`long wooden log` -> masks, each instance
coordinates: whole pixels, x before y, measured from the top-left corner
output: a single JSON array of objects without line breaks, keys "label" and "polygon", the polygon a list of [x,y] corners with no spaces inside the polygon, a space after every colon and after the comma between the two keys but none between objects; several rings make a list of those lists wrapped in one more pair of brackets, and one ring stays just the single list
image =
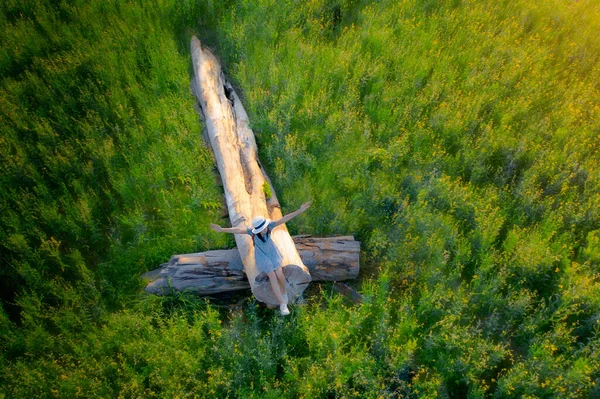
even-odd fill
[{"label": "long wooden log", "polygon": [[[146,274],[146,278],[155,281],[150,282],[146,288],[146,292],[159,295],[167,293],[172,289],[180,291],[186,290],[204,295],[251,288],[243,270],[243,266],[238,249],[230,250],[216,250],[189,254],[175,255],[159,269]],[[310,271],[314,281],[340,281],[357,278],[359,270],[359,263],[360,243],[350,236],[325,238],[293,237],[301,258]],[[257,276],[257,281],[266,281],[267,277],[262,273]]]},{"label": "long wooden log", "polygon": [[[191,43],[191,51],[195,78],[192,83],[192,89],[198,99],[204,118],[206,129],[223,184],[230,221],[233,227],[248,227],[255,216],[261,215],[274,220],[282,217],[281,209],[273,188],[257,157],[257,147],[253,133],[249,126],[248,117],[236,93],[223,75],[218,61],[208,49],[203,49],[199,40],[193,36]],[[283,271],[289,283],[288,292],[290,298],[299,295],[311,280],[308,269],[303,263],[284,224],[273,230],[271,237],[283,258]],[[255,261],[252,241],[249,235],[236,235],[235,239],[242,263],[252,291],[257,300],[272,305],[278,303],[268,281],[257,280],[259,273]],[[265,191],[272,192],[271,198],[266,198]],[[271,190],[265,190],[264,185],[269,185]]]}]

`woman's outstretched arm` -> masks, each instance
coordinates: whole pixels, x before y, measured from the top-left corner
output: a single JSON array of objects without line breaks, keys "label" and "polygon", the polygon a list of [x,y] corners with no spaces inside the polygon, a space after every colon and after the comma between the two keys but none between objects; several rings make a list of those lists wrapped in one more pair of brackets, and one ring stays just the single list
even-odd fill
[{"label": "woman's outstretched arm", "polygon": [[275,222],[275,227],[285,223],[307,210],[310,207],[311,203],[310,201],[301,205],[301,207],[297,210],[284,216],[280,219],[276,221]]},{"label": "woman's outstretched arm", "polygon": [[224,228],[215,224],[210,224],[210,226],[214,231],[218,232],[222,232],[236,234],[245,234],[247,233],[247,229],[242,227],[238,227]]}]

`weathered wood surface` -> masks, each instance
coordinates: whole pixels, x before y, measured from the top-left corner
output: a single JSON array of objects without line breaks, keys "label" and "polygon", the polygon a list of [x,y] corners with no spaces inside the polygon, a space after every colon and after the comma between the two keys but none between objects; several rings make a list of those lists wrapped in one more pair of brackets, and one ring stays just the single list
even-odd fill
[{"label": "weathered wood surface", "polygon": [[[280,206],[275,195],[274,190],[257,157],[257,147],[253,133],[249,126],[248,117],[236,93],[224,77],[218,61],[210,51],[202,48],[199,40],[193,36],[191,43],[191,50],[194,73],[192,88],[199,102],[206,128],[223,184],[230,221],[233,227],[248,227],[255,216],[261,215],[274,220],[282,217]],[[283,271],[290,284],[287,295],[291,298],[300,294],[311,280],[308,269],[303,263],[285,225],[273,229],[271,237],[283,257]],[[254,249],[250,236],[235,234],[235,240],[246,275],[253,293],[257,300],[269,304],[278,304],[268,281],[257,280],[259,273],[254,260]],[[263,184],[270,184],[271,197],[266,199]]]},{"label": "weathered wood surface", "polygon": [[[149,280],[154,280],[145,288],[148,293],[161,295],[169,292],[173,289],[180,291],[188,290],[203,295],[251,288],[243,270],[243,265],[237,248],[230,250],[216,250],[189,254],[175,255],[159,269],[146,273],[145,277]],[[340,281],[357,278],[359,270],[360,243],[351,236],[323,238],[303,237],[293,237],[303,263],[309,268],[314,281]],[[257,276],[258,281],[266,281],[267,277],[262,273]]]},{"label": "weathered wood surface", "polygon": [[308,268],[311,274],[313,281],[341,281],[350,279],[354,279],[358,276],[359,268],[360,242],[354,240],[352,236],[317,238],[307,237],[293,237],[293,240],[304,263]]}]

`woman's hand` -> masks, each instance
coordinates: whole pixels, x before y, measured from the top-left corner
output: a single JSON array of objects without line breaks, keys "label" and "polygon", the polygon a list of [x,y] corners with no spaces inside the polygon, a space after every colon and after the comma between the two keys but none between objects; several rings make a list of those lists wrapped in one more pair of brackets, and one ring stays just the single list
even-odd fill
[{"label": "woman's hand", "polygon": [[217,232],[222,232],[222,227],[215,224],[210,224],[211,229]]},{"label": "woman's hand", "polygon": [[307,201],[300,206],[300,208],[293,212],[289,214],[284,216],[280,219],[276,221],[274,221],[276,227],[285,223],[286,223],[293,218],[307,210],[311,205],[311,201]]},{"label": "woman's hand", "polygon": [[311,203],[312,202],[308,201],[304,203],[303,203],[300,208],[302,212],[306,211],[311,205]]}]

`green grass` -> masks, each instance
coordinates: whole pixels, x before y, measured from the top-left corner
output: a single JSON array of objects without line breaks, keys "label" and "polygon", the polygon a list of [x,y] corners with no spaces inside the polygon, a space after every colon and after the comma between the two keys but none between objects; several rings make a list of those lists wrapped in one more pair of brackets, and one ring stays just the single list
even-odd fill
[{"label": "green grass", "polygon": [[12,357],[62,351],[57,337],[64,333],[79,332],[103,323],[105,311],[125,306],[126,297],[135,297],[140,285],[140,273],[155,267],[175,252],[193,251],[227,244],[222,238],[211,236],[207,224],[220,215],[221,195],[214,183],[211,153],[199,143],[201,130],[189,90],[189,56],[179,38],[190,36],[178,22],[202,11],[195,3],[164,3],[151,10],[131,3],[81,2],[54,4],[11,2],[2,4],[1,82],[0,87],[1,160],[0,193],[1,258],[3,266],[0,276],[3,308],[24,334],[24,340],[7,345]]},{"label": "green grass", "polygon": [[[600,7],[593,1],[532,3],[524,1],[287,1],[171,2],[165,0],[151,6],[118,1],[37,5],[13,2],[2,5],[0,60],[1,189],[0,249],[2,292],[0,396],[15,397],[215,397],[596,397],[600,392],[599,322],[600,306],[600,141],[600,45],[595,37],[600,27]],[[262,159],[286,212],[311,199],[314,206],[290,225],[291,231],[317,235],[354,234],[363,244],[362,262],[375,276],[363,280],[364,305],[348,306],[326,286],[286,320],[252,302],[230,313],[187,295],[138,299],[140,274],[166,260],[171,254],[226,246],[232,242],[210,232],[206,224],[218,220],[222,205],[209,152],[200,145],[200,130],[189,89],[190,63],[187,45],[193,32],[214,49],[243,98],[259,144]]]}]

